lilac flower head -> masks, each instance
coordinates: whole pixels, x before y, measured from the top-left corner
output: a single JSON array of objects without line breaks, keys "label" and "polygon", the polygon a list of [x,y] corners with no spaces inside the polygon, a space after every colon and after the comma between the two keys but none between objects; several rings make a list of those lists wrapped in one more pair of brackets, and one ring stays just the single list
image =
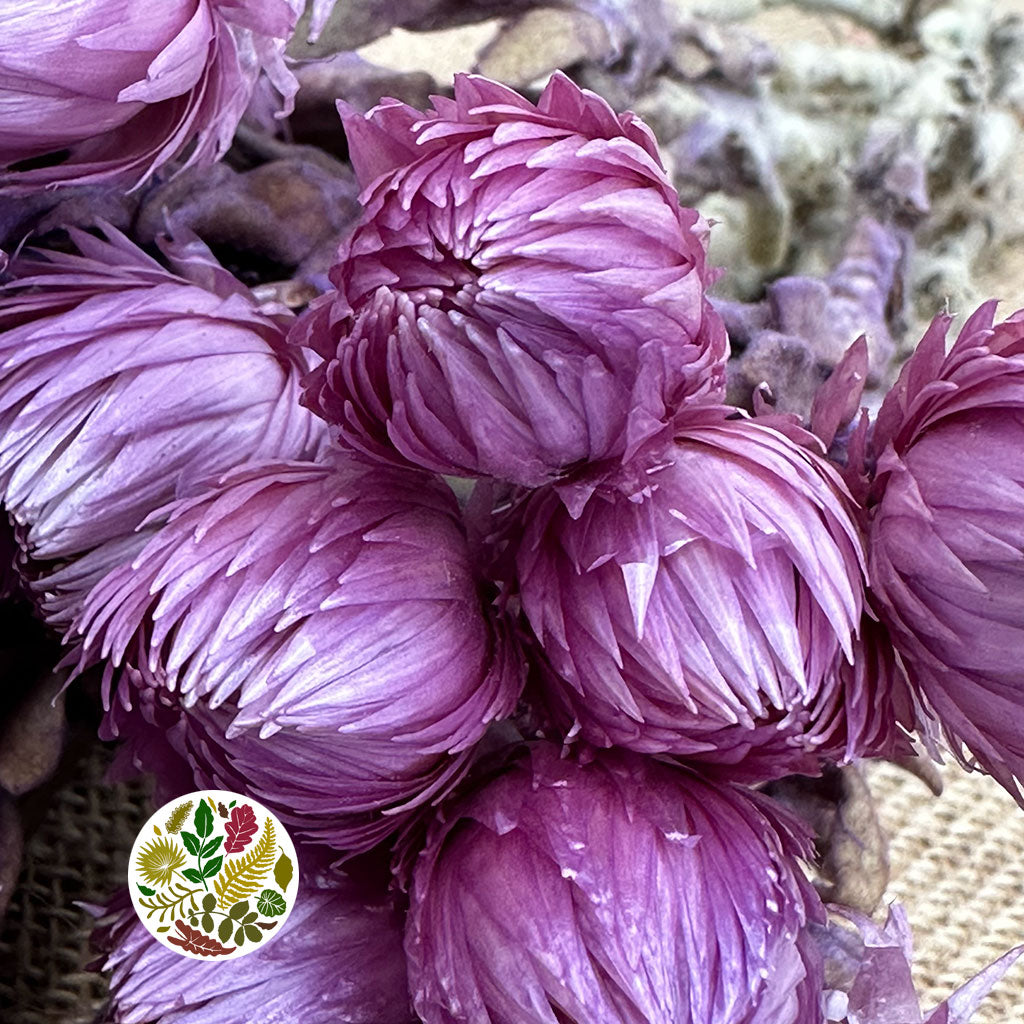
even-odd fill
[{"label": "lilac flower head", "polygon": [[113,696],[112,727],[131,735],[135,716],[140,726],[163,725],[169,706],[184,724],[167,738],[191,764],[196,780],[234,781],[306,834],[346,851],[366,849],[403,823],[403,814],[451,786],[489,722],[511,712],[519,695],[522,673],[513,651],[483,605],[453,496],[446,486],[416,472],[343,464],[269,464],[238,471],[206,494],[172,505],[161,528],[133,563],[113,572],[90,593],[81,621],[85,658],[108,657],[123,669]]},{"label": "lilac flower head", "polygon": [[806,851],[791,824],[767,799],[734,786],[716,786],[682,770],[630,754],[608,754],[584,767],[559,759],[556,747],[542,743],[435,827],[414,873],[406,945],[414,1006],[425,1024],[553,1024],[562,1020],[610,1024],[820,1024],[821,958],[803,926],[823,917],[822,907],[795,859]]},{"label": "lilac flower head", "polygon": [[724,327],[706,299],[705,224],[694,211],[680,208],[648,129],[631,114],[616,116],[603,100],[556,73],[535,105],[505,87],[480,77],[457,76],[454,100],[439,97],[425,114],[389,100],[364,116],[347,109],[343,117],[366,211],[330,274],[336,291],[323,297],[293,334],[325,358],[308,383],[306,401],[331,423],[342,443],[384,459],[401,457],[427,469],[464,476],[488,475],[532,487],[559,477],[581,462],[623,458],[666,427],[683,401],[721,397],[727,345]]},{"label": "lilac flower head", "polygon": [[91,941],[106,957],[97,964],[110,973],[111,998],[104,1019],[107,1024],[270,1024],[286,1020],[312,1024],[409,1024],[413,1020],[407,991],[405,961],[401,946],[401,921],[391,906],[378,897],[369,899],[360,885],[340,875],[302,875],[294,908],[276,936],[247,956],[223,962],[204,962],[179,956],[152,938],[136,915],[126,890],[119,892],[106,908],[96,908],[101,917]]},{"label": "lilac flower head", "polygon": [[840,479],[826,462],[776,429],[757,422],[725,419],[717,412],[695,418],[658,461],[632,480],[624,476],[600,486],[574,520],[553,491],[535,493],[515,520],[525,524],[515,559],[522,607],[550,667],[550,701],[558,719],[598,746],[617,745],[648,753],[665,752],[729,767],[735,778],[768,779],[796,771],[817,772],[819,756],[846,758],[865,753],[866,743],[884,745],[893,728],[889,701],[870,678],[849,668],[862,612],[863,554]]},{"label": "lilac flower head", "polygon": [[300,0],[92,0],[9,0],[5,7],[0,59],[4,72],[0,88],[0,192],[22,194],[52,186],[118,180],[134,186],[191,145],[187,163],[211,163],[227,149],[263,68],[289,104],[297,85],[284,64],[283,48],[305,4]]},{"label": "lilac flower head", "polygon": [[809,929],[824,956],[826,985],[824,996],[825,1017],[830,1024],[969,1024],[986,995],[1024,952],[1024,946],[1016,947],[985,968],[927,1014],[922,1013],[911,973],[912,939],[905,911],[897,904],[891,904],[885,924],[880,925],[860,913],[841,907],[831,907],[834,913],[854,928],[847,927],[834,919],[823,926],[816,922]]},{"label": "lilac flower head", "polygon": [[947,356],[944,342],[951,317],[936,318],[879,411],[869,449],[869,467],[875,473],[868,496],[870,523],[869,574],[878,609],[890,630],[906,671],[930,718],[936,718],[956,751],[965,743],[978,763],[1021,800],[1015,780],[1024,779],[1024,691],[1018,666],[1024,654],[1024,410],[1024,311],[994,325],[995,303],[985,304],[967,321]]},{"label": "lilac flower head", "polygon": [[326,439],[319,421],[298,405],[299,381],[307,366],[285,343],[282,319],[263,312],[247,290],[222,269],[186,259],[185,270],[203,273],[218,290],[210,291],[164,269],[111,228],[105,240],[74,232],[80,254],[34,253],[14,263],[18,277],[0,290],[0,497],[20,530],[22,543],[43,577],[35,586],[50,621],[66,626],[90,586],[112,566],[131,559],[145,539],[133,532],[150,512],[202,482],[250,459],[311,457]]}]

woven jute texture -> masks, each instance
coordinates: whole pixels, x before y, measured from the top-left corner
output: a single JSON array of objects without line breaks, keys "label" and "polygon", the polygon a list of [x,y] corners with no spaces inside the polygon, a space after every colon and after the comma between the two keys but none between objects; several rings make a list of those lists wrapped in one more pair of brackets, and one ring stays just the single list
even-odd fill
[{"label": "woven jute texture", "polygon": [[111,786],[103,781],[110,753],[100,745],[72,767],[72,780],[54,793],[37,828],[26,846],[21,876],[0,935],[0,1023],[5,1024],[89,1024],[105,1001],[106,985],[103,976],[84,969],[95,957],[87,946],[92,920],[75,902],[101,902],[125,882],[131,843],[149,815],[148,786],[140,783]]},{"label": "woven jute texture", "polygon": [[[1015,945],[1024,944],[1024,813],[998,784],[983,775],[965,773],[953,764],[942,769],[945,788],[941,797],[935,799],[921,782],[888,763],[869,766],[869,780],[890,838],[891,881],[886,899],[900,901],[907,911],[915,941],[915,977],[926,1009],[930,1009],[962,982]],[[1024,963],[1018,962],[998,985],[974,1019],[974,1024],[1024,1024]]]},{"label": "woven jute texture", "polygon": [[[935,799],[919,780],[889,765],[871,765],[868,774],[890,836],[893,877],[887,898],[903,902],[915,931],[915,974],[928,1009],[964,980],[1024,938],[1024,814],[993,781],[946,767],[944,796]],[[109,754],[99,747],[77,767],[73,782],[57,791],[27,847],[23,873],[0,938],[0,1020],[5,1024],[89,1024],[105,1000],[103,977],[83,969],[93,957],[88,948],[90,918],[74,901],[99,902],[123,881],[133,838],[150,812],[147,791],[142,784],[109,786],[102,781]],[[975,1024],[1022,1024],[1024,1020],[1024,962],[1007,974],[975,1019]]]}]

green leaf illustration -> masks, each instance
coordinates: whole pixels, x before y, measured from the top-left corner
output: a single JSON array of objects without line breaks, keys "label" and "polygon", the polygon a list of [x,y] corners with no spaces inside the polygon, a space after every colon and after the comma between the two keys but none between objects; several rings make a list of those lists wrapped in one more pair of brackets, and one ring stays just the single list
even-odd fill
[{"label": "green leaf illustration", "polygon": [[183,876],[193,883],[203,883],[203,877],[198,870],[191,868],[187,868],[182,871]]},{"label": "green leaf illustration", "polygon": [[274,869],[274,879],[278,886],[282,891],[286,891],[293,876],[293,866],[291,861],[286,854],[282,853],[275,864]]},{"label": "green leaf illustration", "polygon": [[208,912],[201,917],[201,927],[206,932],[212,932],[214,926],[214,922],[212,917]]},{"label": "green leaf illustration", "polygon": [[152,896],[156,894],[156,890],[149,888],[145,886],[140,883],[137,883],[137,887],[142,894],[148,896]]},{"label": "green leaf illustration", "polygon": [[223,840],[224,836],[217,836],[206,843],[200,850],[199,855],[202,858],[210,857],[218,850]]},{"label": "green leaf illustration", "polygon": [[193,801],[189,800],[174,808],[171,813],[165,824],[166,832],[173,834],[177,834],[182,827],[193,805]]},{"label": "green leaf illustration", "polygon": [[200,841],[196,836],[189,832],[181,832],[181,838],[187,850],[193,855],[198,855],[201,847]]},{"label": "green leaf illustration", "polygon": [[215,908],[216,904],[216,898],[212,893],[208,893],[203,897],[202,906],[204,911],[209,912]]},{"label": "green leaf illustration", "polygon": [[234,937],[234,941],[236,946],[240,946],[244,944],[245,934],[243,928],[239,927],[236,931]]},{"label": "green leaf illustration", "polygon": [[202,868],[202,876],[205,878],[210,878],[214,876],[220,871],[223,861],[223,856],[217,856],[208,861]]},{"label": "green leaf illustration", "polygon": [[162,933],[166,932],[170,930],[170,926],[161,926],[156,929],[157,933]]},{"label": "green leaf illustration", "polygon": [[229,859],[224,865],[223,870],[214,883],[214,890],[218,896],[218,906],[223,909],[255,893],[262,888],[274,862],[274,853],[276,846],[276,837],[272,820],[268,816],[265,820],[263,834],[246,855]]},{"label": "green leaf illustration", "polygon": [[194,817],[194,825],[197,835],[201,838],[206,838],[212,833],[213,827],[213,813],[209,805],[204,800],[197,806]]},{"label": "green leaf illustration", "polygon": [[245,916],[249,911],[249,905],[248,900],[242,900],[232,906],[228,912],[230,918],[237,920],[239,920]]},{"label": "green leaf illustration", "polygon": [[260,941],[262,938],[262,932],[257,928],[251,925],[246,925],[243,929],[246,937],[251,941],[256,942]]},{"label": "green leaf illustration", "polygon": [[218,937],[223,944],[230,939],[234,923],[230,917],[225,917],[220,924],[218,931]]},{"label": "green leaf illustration", "polygon": [[260,894],[257,901],[257,906],[259,913],[266,917],[276,917],[284,914],[287,908],[286,902],[282,896],[274,890],[270,889],[264,889]]},{"label": "green leaf illustration", "polygon": [[138,903],[147,910],[147,919],[159,912],[158,920],[162,922],[169,911],[172,917],[183,916],[185,903],[191,900],[190,911],[196,911],[195,896],[202,890],[189,888],[180,883],[176,882],[171,884],[169,891],[162,892],[151,898],[141,898]]}]

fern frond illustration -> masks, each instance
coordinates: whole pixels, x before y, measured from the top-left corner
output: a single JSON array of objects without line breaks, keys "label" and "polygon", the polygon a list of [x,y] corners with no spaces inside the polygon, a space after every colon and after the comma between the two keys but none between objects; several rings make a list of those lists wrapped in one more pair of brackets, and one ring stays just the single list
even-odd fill
[{"label": "fern frond illustration", "polygon": [[272,820],[268,816],[265,820],[263,834],[247,855],[227,860],[214,883],[214,890],[218,898],[218,907],[224,909],[250,896],[263,887],[264,881],[273,866],[276,849],[276,838]]},{"label": "fern frond illustration", "polygon": [[163,886],[170,882],[175,872],[181,869],[187,860],[185,851],[173,840],[162,837],[151,841],[140,849],[136,862],[137,869],[147,882],[153,885]]},{"label": "fern frond illustration", "polygon": [[139,904],[147,910],[147,919],[152,917],[154,913],[160,912],[158,920],[162,922],[169,912],[172,919],[185,913],[185,904],[191,897],[191,903],[188,909],[191,913],[197,910],[195,896],[203,892],[202,888],[190,888],[178,882],[170,886],[169,891],[158,893],[150,898],[139,898]]},{"label": "fern frond illustration", "polygon": [[193,805],[193,801],[189,800],[174,808],[165,824],[166,832],[177,835],[184,824]]}]

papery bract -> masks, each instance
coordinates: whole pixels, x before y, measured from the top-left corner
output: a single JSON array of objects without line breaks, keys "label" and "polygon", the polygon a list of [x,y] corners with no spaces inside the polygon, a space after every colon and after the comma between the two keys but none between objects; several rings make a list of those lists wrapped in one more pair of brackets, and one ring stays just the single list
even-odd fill
[{"label": "papery bract", "polygon": [[207,963],[180,956],[152,938],[136,915],[126,890],[119,892],[107,907],[94,910],[100,917],[92,942],[106,957],[96,965],[110,972],[110,1001],[103,1020],[111,1024],[270,1024],[286,1020],[312,1024],[407,1024],[413,1020],[406,985],[400,917],[384,899],[345,877],[322,874],[302,875],[293,910],[277,934],[269,931],[263,945],[246,956],[226,962]]},{"label": "papery bract", "polygon": [[631,114],[616,116],[604,101],[557,73],[534,105],[513,91],[480,77],[456,76],[454,101],[440,97],[426,114],[389,100],[364,117],[348,109],[343,117],[366,211],[330,274],[334,287],[297,326],[293,337],[325,358],[308,383],[307,402],[330,422],[342,443],[388,461],[400,456],[427,469],[458,475],[489,475],[532,487],[559,477],[583,462],[626,457],[669,424],[682,402],[721,398],[727,345],[724,327],[703,293],[711,278],[705,262],[705,226],[695,211],[680,208],[648,129]]},{"label": "papery bract", "polygon": [[682,770],[631,754],[606,754],[584,767],[561,759],[555,746],[542,743],[435,826],[415,870],[406,943],[413,999],[424,1024],[554,1024],[558,1021],[651,1024],[820,1024],[821,956],[804,931],[807,921],[823,919],[822,907],[796,861],[806,850],[789,820],[765,798],[734,786],[716,786]]},{"label": "papery bract", "polygon": [[[83,612],[84,658],[106,657],[123,669],[113,696],[108,729],[130,736],[135,726],[156,727],[192,768],[195,779],[254,794],[289,824],[344,851],[363,850],[403,824],[404,813],[442,792],[457,778],[489,722],[512,712],[523,682],[518,653],[484,604],[453,496],[444,484],[420,473],[340,462],[325,464],[270,464],[239,471],[202,496],[170,506],[163,526],[131,565],[114,571],[91,592]],[[179,730],[167,727],[168,710],[182,722]]]},{"label": "papery bract", "polygon": [[[930,1013],[922,1014],[911,971],[913,955],[911,935],[905,912],[898,904],[891,904],[885,924],[880,925],[862,914],[840,907],[831,907],[839,920],[830,920],[825,927],[816,922],[809,928],[824,956],[826,985],[824,999],[826,1020],[838,1024],[968,1024],[991,989],[1024,952],[1024,945],[1009,951],[960,987]],[[843,919],[854,927],[850,928],[838,923]]]},{"label": "papery bract", "polygon": [[896,726],[885,678],[850,667],[862,614],[863,562],[861,544],[840,479],[825,461],[772,427],[715,413],[693,420],[670,447],[636,476],[605,480],[574,520],[553,491],[535,493],[511,522],[524,524],[515,559],[521,605],[550,667],[548,698],[562,724],[576,723],[584,738],[600,746],[618,745],[649,753],[670,753],[728,767],[734,778],[767,779],[798,771],[815,772],[822,755],[843,759],[887,748]]},{"label": "papery bract", "polygon": [[868,451],[866,500],[870,525],[869,570],[871,589],[927,717],[937,719],[956,750],[965,743],[978,763],[1022,801],[1015,780],[1024,779],[1024,687],[1020,670],[1024,643],[1024,311],[994,326],[995,302],[982,306],[967,322],[947,356],[944,345],[951,318],[937,317],[879,411]]},{"label": "papery bract", "polygon": [[175,497],[190,493],[205,480],[254,458],[311,458],[326,439],[321,422],[298,405],[299,381],[307,366],[284,342],[285,318],[268,315],[228,272],[197,257],[182,261],[184,271],[202,274],[211,291],[165,269],[110,228],[106,241],[75,231],[79,255],[38,252],[16,261],[17,278],[0,290],[0,494],[33,564],[34,586],[48,620],[66,627],[90,586],[112,567],[131,560],[146,538],[134,532],[149,513]]},{"label": "papery bract", "polygon": [[226,151],[263,68],[289,104],[297,85],[284,64],[283,48],[305,4],[300,0],[112,0],[10,0],[5,6],[0,52],[0,192],[20,194],[50,186],[116,180],[135,186],[188,148],[186,163],[211,163]]}]

